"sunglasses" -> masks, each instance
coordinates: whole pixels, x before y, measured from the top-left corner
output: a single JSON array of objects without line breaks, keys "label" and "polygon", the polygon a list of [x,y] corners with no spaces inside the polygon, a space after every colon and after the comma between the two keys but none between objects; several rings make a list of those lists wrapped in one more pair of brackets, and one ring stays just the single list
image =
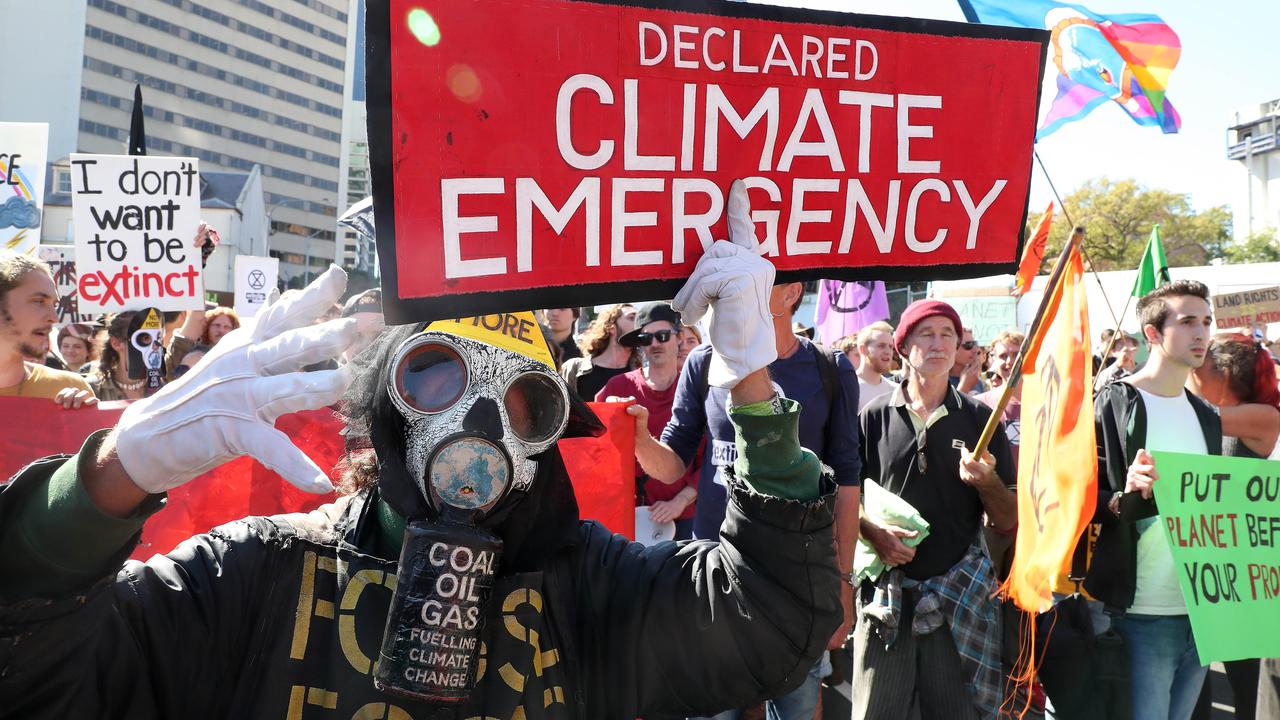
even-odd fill
[{"label": "sunglasses", "polygon": [[927,428],[920,431],[917,437],[917,465],[919,473],[923,475],[927,473],[928,465],[927,459],[925,454],[927,445]]},{"label": "sunglasses", "polygon": [[974,349],[977,345],[976,341],[970,340],[972,341],[965,341],[961,343],[960,347],[965,350],[970,350]]},{"label": "sunglasses", "polygon": [[[451,343],[432,338],[415,338],[406,343],[398,353],[392,367],[390,392],[394,402],[407,413],[433,415],[448,411],[465,396],[472,371],[460,350]],[[567,395],[562,386],[546,372],[530,370],[517,375],[506,384],[502,400],[511,431],[518,438],[528,444],[535,445],[554,440],[567,424],[569,411]]]},{"label": "sunglasses", "polygon": [[647,332],[641,332],[636,335],[634,341],[637,346],[650,346],[655,340],[660,343],[666,343],[670,341],[675,333],[671,330],[662,330],[651,333]]}]

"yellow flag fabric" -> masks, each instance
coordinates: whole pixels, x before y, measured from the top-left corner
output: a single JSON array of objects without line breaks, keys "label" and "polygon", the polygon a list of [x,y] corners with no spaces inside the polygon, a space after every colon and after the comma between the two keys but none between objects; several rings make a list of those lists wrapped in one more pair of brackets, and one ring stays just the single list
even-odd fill
[{"label": "yellow flag fabric", "polygon": [[440,320],[430,324],[425,331],[437,331],[468,338],[519,354],[541,362],[554,371],[555,363],[544,336],[531,311],[504,313],[472,317]]},{"label": "yellow flag fabric", "polygon": [[1092,374],[1089,325],[1081,255],[1078,247],[1071,251],[1060,282],[1053,290],[1037,335],[1030,339],[1025,355],[1022,397],[1021,444],[1018,475],[1019,524],[1012,569],[1004,588],[1020,608],[1032,613],[1048,610],[1055,579],[1068,570],[1075,547],[1093,514],[1096,505],[1097,459],[1093,413]]}]

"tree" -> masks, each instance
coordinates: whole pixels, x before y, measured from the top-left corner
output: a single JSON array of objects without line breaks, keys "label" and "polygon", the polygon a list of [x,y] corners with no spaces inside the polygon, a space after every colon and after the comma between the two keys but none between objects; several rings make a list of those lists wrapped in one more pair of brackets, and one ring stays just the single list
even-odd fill
[{"label": "tree", "polygon": [[1242,243],[1233,243],[1225,247],[1223,257],[1227,264],[1242,264],[1280,261],[1280,241],[1274,228],[1268,228],[1262,231],[1251,233]]},{"label": "tree", "polygon": [[[1192,208],[1188,195],[1144,187],[1134,180],[1112,181],[1104,177],[1088,181],[1064,199],[1065,215],[1059,208],[1047,244],[1044,262],[1051,264],[1072,232],[1066,214],[1085,229],[1085,249],[1097,271],[1136,269],[1154,224],[1159,223],[1167,259],[1171,267],[1207,264],[1208,260],[1222,257],[1230,237],[1231,212],[1223,205],[1198,213]],[[1030,223],[1039,218],[1038,211],[1027,214]],[[1033,228],[1029,226],[1026,233],[1029,238]]]}]

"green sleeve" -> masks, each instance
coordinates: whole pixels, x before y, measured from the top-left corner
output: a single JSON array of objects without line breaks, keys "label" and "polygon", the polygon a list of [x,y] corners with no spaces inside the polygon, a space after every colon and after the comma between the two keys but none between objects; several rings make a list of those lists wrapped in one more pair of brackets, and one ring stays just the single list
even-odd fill
[{"label": "green sleeve", "polygon": [[737,452],[734,468],[735,474],[759,493],[790,500],[809,501],[819,498],[822,466],[815,454],[800,445],[798,431],[800,404],[791,399],[774,398],[762,402],[731,408],[729,415],[735,428]]},{"label": "green sleeve", "polygon": [[17,506],[7,515],[11,520],[0,532],[0,577],[4,578],[2,594],[6,602],[33,597],[54,597],[89,584],[115,569],[109,566],[130,544],[140,531],[146,518],[161,507],[163,496],[151,496],[133,516],[122,519],[104,514],[89,497],[80,479],[85,463],[95,455],[106,430],[92,434],[79,453],[59,466],[46,478],[32,478],[32,485],[19,497]]}]

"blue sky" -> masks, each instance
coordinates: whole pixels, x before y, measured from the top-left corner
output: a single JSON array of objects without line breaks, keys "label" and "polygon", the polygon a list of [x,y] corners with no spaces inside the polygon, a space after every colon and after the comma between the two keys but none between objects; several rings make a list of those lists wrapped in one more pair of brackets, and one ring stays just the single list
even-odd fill
[{"label": "blue sky", "polygon": [[[1161,16],[1181,38],[1182,56],[1171,77],[1168,95],[1183,118],[1181,133],[1164,136],[1158,129],[1139,127],[1117,106],[1108,102],[1081,120],[1067,125],[1038,143],[1037,149],[1060,193],[1066,195],[1092,177],[1133,178],[1148,186],[1189,194],[1196,209],[1243,202],[1245,177],[1240,162],[1226,160],[1226,128],[1234,122],[1234,111],[1280,97],[1280,76],[1275,39],[1280,23],[1280,3],[1275,0],[1229,0],[1220,3],[1197,0],[1076,0],[1079,4],[1101,14],[1152,13]],[[768,0],[770,4],[808,7],[851,12],[964,21],[955,0]],[[1038,167],[1033,174],[1031,201],[1033,208],[1042,207],[1053,197]],[[1042,114],[1054,95],[1051,80],[1041,106]]]}]

